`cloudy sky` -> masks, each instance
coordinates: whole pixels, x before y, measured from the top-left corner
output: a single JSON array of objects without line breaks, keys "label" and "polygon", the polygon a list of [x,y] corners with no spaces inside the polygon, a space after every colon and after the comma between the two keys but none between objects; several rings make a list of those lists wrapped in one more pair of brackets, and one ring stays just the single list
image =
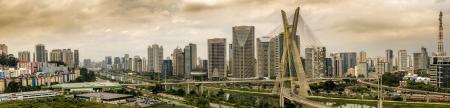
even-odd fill
[{"label": "cloudy sky", "polygon": [[252,25],[256,27],[256,37],[265,36],[281,24],[280,10],[284,9],[291,13],[297,6],[301,6],[301,12],[302,16],[316,38],[325,46],[329,52],[350,51],[358,51],[363,50],[367,51],[369,56],[382,56],[385,49],[390,48],[395,50],[406,49],[410,52],[418,52],[421,46],[427,47],[431,53],[435,51],[438,28],[438,14],[441,9],[444,13],[444,26],[445,50],[450,52],[450,0],[33,0],[0,0],[0,43],[8,44],[10,53],[17,55],[17,51],[28,50],[34,52],[34,45],[40,43],[45,44],[48,50],[59,48],[80,49],[81,59],[90,58],[98,61],[104,59],[104,56],[121,56],[125,54],[145,56],[148,45],[159,44],[164,46],[164,57],[168,57],[175,47],[183,47],[189,43],[198,43],[198,53],[201,58],[206,58],[207,39],[216,37],[227,38],[227,42],[231,44],[231,27],[238,25]]}]

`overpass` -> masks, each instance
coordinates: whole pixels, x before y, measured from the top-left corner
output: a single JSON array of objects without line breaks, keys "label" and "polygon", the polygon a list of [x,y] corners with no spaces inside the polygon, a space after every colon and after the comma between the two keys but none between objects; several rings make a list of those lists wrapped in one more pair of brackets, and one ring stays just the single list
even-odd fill
[{"label": "overpass", "polygon": [[296,95],[294,95],[291,93],[287,94],[286,90],[283,90],[286,92],[283,92],[283,97],[290,100],[300,103],[309,107],[318,108],[331,108],[331,107],[326,105],[322,103],[317,102],[307,99],[307,98]]},{"label": "overpass", "polygon": [[[161,83],[159,84],[166,85],[175,85],[192,84],[217,84],[234,83],[274,83],[277,81],[275,80],[232,80],[228,81],[191,81],[173,82],[167,82]],[[374,78],[315,78],[311,80],[308,80],[308,83],[316,83],[323,82],[328,80],[339,81],[345,79],[355,80],[359,80],[376,79]],[[146,83],[144,84],[122,84],[120,85],[129,86],[153,86],[157,84],[151,83]]]}]

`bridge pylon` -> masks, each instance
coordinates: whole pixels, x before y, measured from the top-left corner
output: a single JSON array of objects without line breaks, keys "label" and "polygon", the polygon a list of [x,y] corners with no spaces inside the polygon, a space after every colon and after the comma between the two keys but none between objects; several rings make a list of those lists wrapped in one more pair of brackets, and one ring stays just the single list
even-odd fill
[{"label": "bridge pylon", "polygon": [[286,93],[286,91],[288,95],[295,95],[303,97],[309,96],[310,92],[310,88],[305,75],[304,68],[302,62],[300,58],[300,47],[296,42],[294,36],[296,35],[299,16],[299,6],[295,11],[294,16],[293,23],[290,25],[285,11],[281,10],[282,17],[283,21],[284,30],[284,34],[283,51],[281,61],[280,70],[277,76],[275,84],[272,92],[280,94],[280,104],[283,99],[282,99]]}]

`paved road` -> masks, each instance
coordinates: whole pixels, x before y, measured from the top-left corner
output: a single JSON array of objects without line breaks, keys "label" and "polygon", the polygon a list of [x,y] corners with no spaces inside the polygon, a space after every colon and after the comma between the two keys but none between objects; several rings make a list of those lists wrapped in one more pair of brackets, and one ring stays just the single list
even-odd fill
[{"label": "paved road", "polygon": [[[174,96],[176,95],[171,95],[163,93],[158,93],[158,95],[164,97],[176,100],[185,101],[184,97]],[[187,105],[188,104],[181,103],[177,101],[173,101],[166,99],[161,99],[166,102],[171,103],[178,105],[187,107],[192,108],[196,108],[195,106]],[[210,106],[214,108],[233,108],[233,107],[225,105],[218,104],[216,103],[210,103]],[[145,83],[149,83],[145,81],[147,81],[147,79],[143,78],[138,78],[138,80],[140,80],[144,82]],[[126,85],[143,85],[141,84],[123,84]],[[123,74],[115,74],[118,76],[123,76]],[[144,93],[150,93],[147,91],[141,91]],[[147,84],[146,84],[144,85],[149,85]]]},{"label": "paved road", "polygon": [[265,92],[250,91],[246,91],[233,89],[219,88],[215,87],[205,86],[207,88],[217,89],[221,89],[225,91],[237,92],[244,93],[258,94],[269,95],[275,95],[277,94]]},{"label": "paved road", "polygon": [[[439,95],[450,96],[450,93],[435,92],[429,91],[418,90],[412,89],[403,88],[399,87],[395,87],[387,86],[383,85],[382,87],[384,88],[398,90],[412,92],[420,93],[431,94]],[[378,87],[378,84],[374,84],[374,83],[367,82],[360,80],[357,81],[360,82],[360,83],[376,87]]]}]

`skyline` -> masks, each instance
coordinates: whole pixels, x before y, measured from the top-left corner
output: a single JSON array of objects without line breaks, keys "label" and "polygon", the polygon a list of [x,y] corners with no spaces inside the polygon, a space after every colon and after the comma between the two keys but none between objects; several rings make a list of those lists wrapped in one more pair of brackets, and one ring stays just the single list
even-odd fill
[{"label": "skyline", "polygon": [[[138,55],[146,58],[147,46],[157,44],[164,46],[164,58],[168,57],[176,46],[182,48],[190,43],[198,44],[198,54],[201,58],[206,59],[207,51],[207,39],[216,38],[227,38],[227,44],[231,43],[232,26],[247,25],[255,26],[255,39],[264,36],[280,25],[279,11],[283,7],[296,7],[300,3],[296,0],[283,1],[277,0],[227,0],[223,1],[217,0],[204,1],[196,0],[188,0],[146,1],[138,0],[130,2],[119,1],[104,1],[100,0],[89,2],[69,1],[59,2],[48,0],[49,1],[31,2],[17,1],[13,2],[1,1],[0,6],[5,7],[0,9],[5,14],[0,16],[0,41],[8,45],[10,53],[16,56],[18,51],[27,50],[33,52],[36,44],[40,43],[45,44],[47,50],[68,48],[80,50],[80,59],[90,58],[97,61],[103,60],[105,56],[122,56],[126,53],[131,56]],[[374,56],[383,56],[386,49],[393,49],[395,53],[399,49],[406,49],[408,53],[419,52],[421,46],[427,47],[430,53],[435,52],[437,48],[438,24],[438,17],[439,11],[443,11],[444,39],[444,51],[450,51],[448,35],[449,31],[450,15],[448,7],[450,0],[416,1],[399,0],[395,1],[378,1],[326,0],[322,1],[302,0],[300,12],[319,41],[327,48],[328,52],[366,51],[369,57]],[[354,9],[359,9],[361,13],[355,13]]]}]

